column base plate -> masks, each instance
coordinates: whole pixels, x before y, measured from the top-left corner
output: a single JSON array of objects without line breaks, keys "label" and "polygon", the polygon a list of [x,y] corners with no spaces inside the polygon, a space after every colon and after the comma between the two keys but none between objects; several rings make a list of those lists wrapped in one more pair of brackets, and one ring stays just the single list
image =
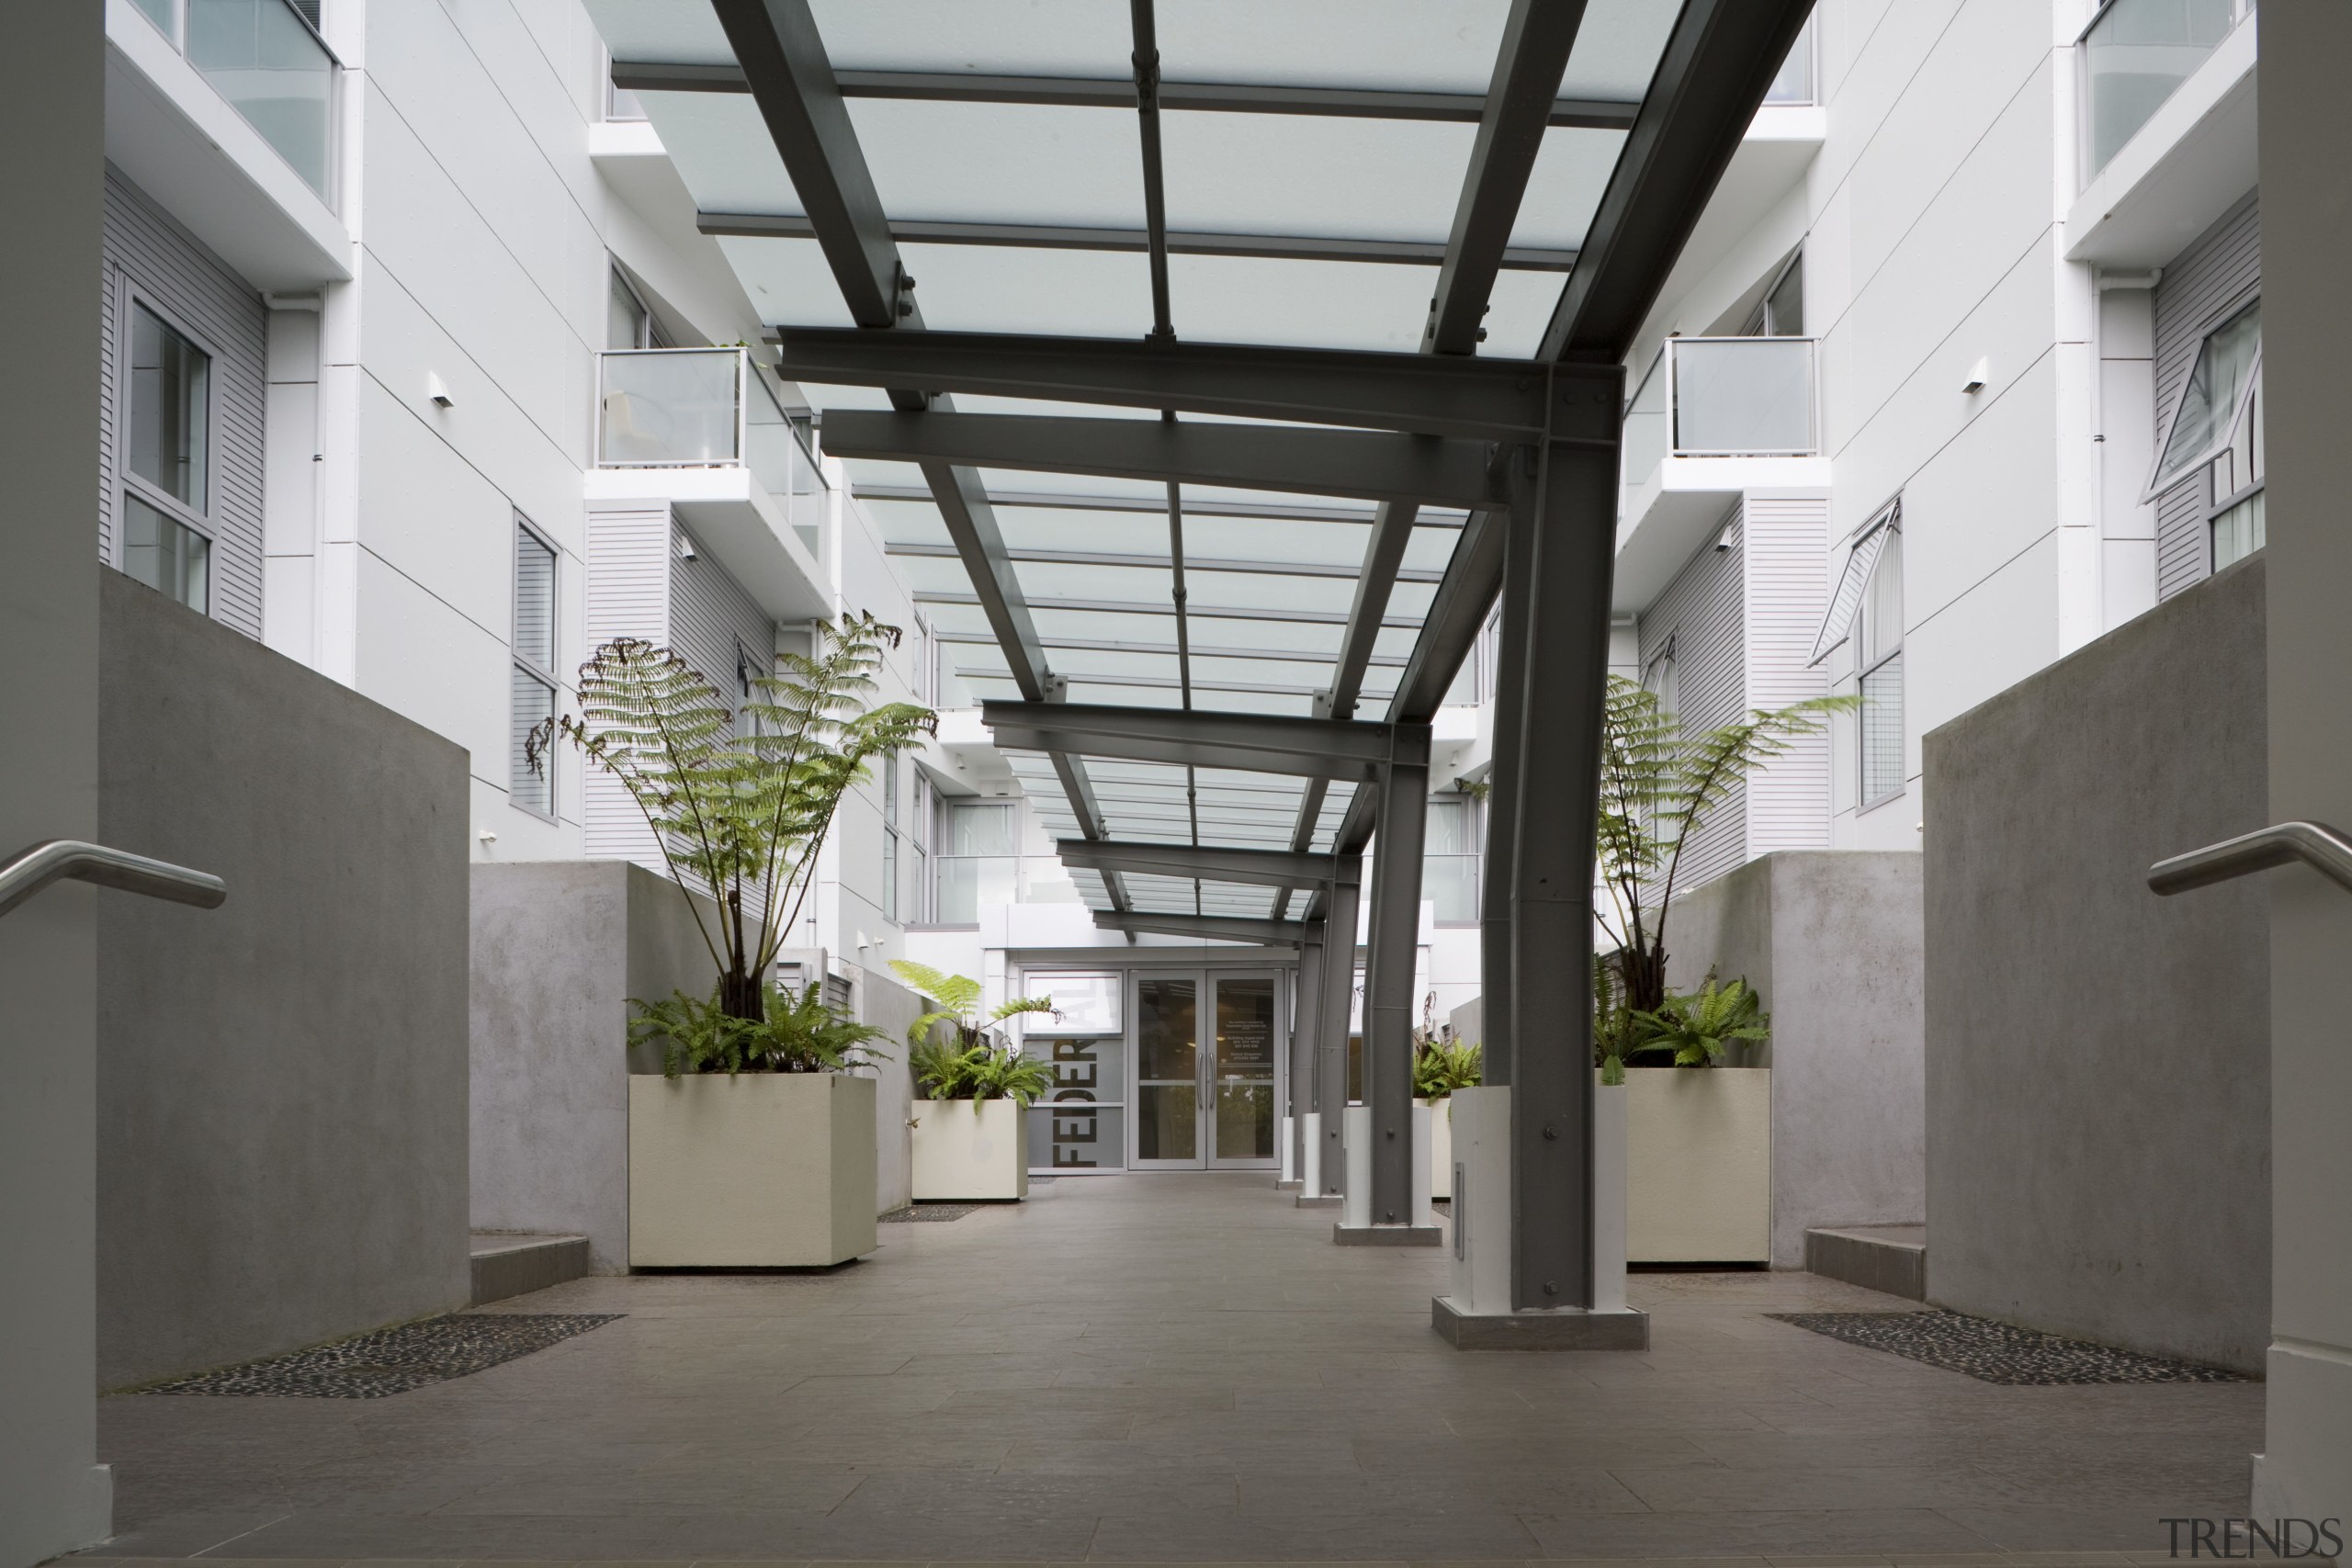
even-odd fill
[{"label": "column base plate", "polygon": [[1315,1195],[1302,1192],[1295,1200],[1295,1206],[1302,1208],[1336,1208],[1343,1203],[1342,1196],[1336,1194]]},{"label": "column base plate", "polygon": [[1538,1310],[1481,1314],[1463,1311],[1450,1296],[1432,1300],[1432,1328],[1460,1350],[1646,1350],[1649,1347],[1649,1315],[1636,1310],[1590,1311],[1580,1309]]}]

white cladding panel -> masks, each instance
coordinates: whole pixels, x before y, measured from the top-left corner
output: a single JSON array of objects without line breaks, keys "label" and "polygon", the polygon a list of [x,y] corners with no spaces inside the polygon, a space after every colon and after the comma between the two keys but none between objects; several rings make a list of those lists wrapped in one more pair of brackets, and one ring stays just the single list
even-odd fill
[{"label": "white cladding panel", "polygon": [[[2251,193],[2167,265],[2154,292],[2155,380],[2157,440],[2195,361],[2205,334],[2260,288],[2259,197]],[[2211,575],[2211,557],[2205,522],[2207,477],[2201,468],[2165,490],[2158,499],[2157,546],[2157,596],[2165,599]]]},{"label": "white cladding panel", "polygon": [[[588,515],[588,584],[585,622],[586,644],[591,652],[616,637],[633,637],[661,645],[669,642],[669,564],[673,555],[673,528],[666,504],[626,509],[593,509]],[[590,858],[628,858],[657,871],[663,870],[662,858],[650,829],[628,792],[605,773],[590,767],[585,782],[584,848]]]},{"label": "white cladding panel", "polygon": [[117,448],[121,431],[120,340],[127,328],[128,297],[133,294],[210,355],[209,491],[210,615],[254,638],[262,636],[265,446],[267,313],[257,293],[111,166],[106,175],[103,212],[103,282],[100,343],[101,455],[100,548],[103,558],[113,563],[119,486]]},{"label": "white cladding panel", "polygon": [[[1826,607],[1823,567],[1828,504],[1826,497],[1750,497],[1741,513],[1741,553],[1745,558],[1746,708],[1774,710],[1824,695],[1828,690],[1826,665],[1807,668],[1813,642]],[[1747,839],[1744,860],[1781,851],[1828,848],[1830,809],[1830,750],[1826,724],[1820,733],[1790,740],[1786,752],[1758,771],[1747,784]]]},{"label": "white cladding panel", "polygon": [[[1744,543],[1738,540],[1739,510],[1736,507],[1638,622],[1640,654],[1645,677],[1654,681],[1671,646],[1673,671],[1673,712],[1683,736],[1695,736],[1736,720],[1748,707],[1744,585]],[[1746,784],[1735,784],[1727,797],[1699,823],[1682,854],[1675,884],[1678,894],[1736,869],[1747,859]],[[1730,539],[1729,547],[1717,547],[1718,538]]]}]

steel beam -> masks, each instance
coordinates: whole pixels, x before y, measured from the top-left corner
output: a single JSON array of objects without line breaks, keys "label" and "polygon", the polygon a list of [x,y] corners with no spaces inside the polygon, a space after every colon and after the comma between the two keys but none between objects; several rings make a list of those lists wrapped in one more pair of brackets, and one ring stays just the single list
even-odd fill
[{"label": "steel beam", "polygon": [[1612,363],[1623,359],[1700,219],[1813,6],[1813,0],[1684,0],[1645,96],[1592,220],[1577,267],[1568,279],[1544,335],[1540,357]]},{"label": "steel beam", "polygon": [[1148,912],[1114,912],[1095,910],[1094,919],[1098,928],[1128,934],[1154,934],[1208,939],[1268,945],[1296,945],[1306,940],[1306,922],[1243,917]]},{"label": "steel beam", "polygon": [[[1217,619],[1286,624],[1344,626],[1349,618],[1344,613],[1276,607],[1188,604],[1185,613],[1190,620]],[[1027,599],[1026,604],[1033,610],[1112,615],[1122,617],[1173,615],[1176,612],[1171,604],[1054,597]],[[918,590],[912,596],[917,603],[967,606],[982,605],[984,602],[978,593],[945,590]],[[1386,616],[1380,622],[1383,628],[1418,629],[1424,624],[1419,617]],[[1320,660],[1330,656],[1308,653],[1307,658]]]},{"label": "steel beam", "polygon": [[1216,846],[1062,840],[1055,845],[1065,865],[1078,868],[1259,886],[1278,886],[1327,883],[1336,877],[1338,863],[1331,856]]},{"label": "steel beam", "polygon": [[[1165,234],[1166,250],[1170,254],[1385,265],[1435,265],[1443,262],[1444,246],[1435,242],[1173,230]],[[1149,231],[1119,227],[894,219],[888,228],[899,243],[1137,254],[1150,251]],[[814,238],[810,220],[797,214],[697,212],[696,231],[710,236],[787,239]],[[1504,252],[1500,264],[1505,270],[1565,274],[1573,270],[1577,254],[1574,249],[1512,245]]]},{"label": "steel beam", "polygon": [[[1114,340],[1006,333],[875,333],[854,329],[784,327],[778,335],[782,375],[813,384],[921,387],[931,390],[1152,409],[1217,417],[1294,421],[1500,442],[1539,439],[1545,427],[1549,368],[1532,362],[1467,357],[1467,352],[1406,354],[1194,343],[1167,339]],[[1495,273],[1490,264],[1478,276],[1490,291]],[[837,446],[829,423],[826,445]]]},{"label": "steel beam", "polygon": [[[1191,643],[1190,651],[1194,658],[1318,664],[1329,657],[1313,650]],[[1114,652],[1172,656],[1178,651],[1173,643],[1114,639],[1097,639],[1046,637],[1042,645],[1049,650]],[[938,642],[996,647],[994,637],[986,634],[933,629],[931,637]],[[1373,654],[1367,661],[1372,668],[1402,669],[1408,662],[1405,656]]]},{"label": "steel beam", "polygon": [[[1489,765],[1480,916],[1481,993],[1484,1084],[1508,1088],[1512,1082],[1516,1042],[1511,927],[1521,779],[1521,725],[1499,721],[1494,727]],[[1513,508],[1489,516],[1488,525],[1502,547],[1501,616],[1498,631],[1494,714],[1523,715],[1527,698],[1527,641],[1532,598],[1533,456],[1531,452],[1512,478]]]},{"label": "steel beam", "polygon": [[1430,743],[1429,726],[1379,724],[1245,714],[1069,704],[989,701],[982,704],[982,721],[1000,748],[1017,750],[1067,751],[1099,757],[1309,777],[1373,780],[1393,763],[1427,766]]},{"label": "steel beam", "polygon": [[1473,508],[1489,505],[1487,446],[1463,438],[1263,424],[1175,423],[1133,419],[835,410],[824,413],[824,445],[830,455],[849,457],[1081,474]]},{"label": "steel beam", "polygon": [[[1165,81],[1159,85],[1161,107],[1176,110],[1477,123],[1486,101],[1476,94]],[[838,71],[839,92],[845,97],[1129,109],[1135,106],[1135,85],[1127,78],[1078,78],[988,73],[867,71]],[[741,92],[746,90],[741,69],[729,64],[683,64],[616,61],[611,69],[614,85],[633,92]],[[1552,105],[1546,123],[1558,127],[1624,130],[1633,124],[1640,105],[1627,101],[1561,98]]]},{"label": "steel beam", "polygon": [[[1187,572],[1200,572],[1359,580],[1359,568],[1345,564],[1201,557],[1187,552],[1182,564]],[[1167,570],[1176,564],[1169,554],[1038,548],[1011,548],[1006,558],[1013,563],[1065,564]],[[884,547],[886,555],[917,558],[956,558],[955,546],[897,542]],[[1394,581],[1438,583],[1443,573],[1434,570],[1401,570],[1392,566],[1389,570]],[[1400,557],[1406,541],[1398,540],[1395,547]],[[1368,645],[1362,652],[1368,658]]]},{"label": "steel beam", "polygon": [[[1376,521],[1376,508],[1320,505],[1248,500],[1203,500],[1187,497],[1186,511],[1193,515],[1368,525]],[[989,492],[992,504],[1005,507],[1147,513],[1157,514],[1166,510],[1162,499],[1132,495],[1090,495],[1056,491],[1012,491],[1000,490]],[[928,502],[932,497],[925,487],[859,483],[852,491],[860,500]],[[1419,527],[1459,529],[1467,514],[1458,510],[1424,509],[1417,521]]]}]

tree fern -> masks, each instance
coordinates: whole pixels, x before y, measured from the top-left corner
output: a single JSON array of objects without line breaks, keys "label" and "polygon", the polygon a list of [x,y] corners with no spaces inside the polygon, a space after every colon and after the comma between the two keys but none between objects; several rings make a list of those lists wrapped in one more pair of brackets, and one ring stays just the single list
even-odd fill
[{"label": "tree fern", "polygon": [[[720,974],[716,1004],[731,1018],[760,1024],[769,1017],[768,975],[808,895],[819,854],[844,794],[865,776],[868,761],[902,752],[936,729],[936,715],[910,703],[870,705],[884,650],[899,642],[899,630],[862,613],[817,628],[815,653],[781,655],[777,671],[752,677],[753,694],[739,715],[728,708],[712,682],[673,652],[637,638],[618,638],[600,648],[580,672],[580,715],[546,720],[526,741],[526,761],[536,772],[559,735],[622,784],[647,821]],[[703,892],[718,907],[714,920],[690,895]]]}]

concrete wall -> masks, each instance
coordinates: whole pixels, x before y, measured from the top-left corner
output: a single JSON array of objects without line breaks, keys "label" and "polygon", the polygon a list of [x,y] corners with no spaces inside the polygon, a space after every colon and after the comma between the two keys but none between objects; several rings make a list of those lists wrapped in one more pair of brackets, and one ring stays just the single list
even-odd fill
[{"label": "concrete wall", "polygon": [[1744,976],[1758,990],[1771,1017],[1773,1037],[1750,1064],[1772,1066],[1772,1265],[1802,1269],[1807,1226],[1917,1222],[1925,1213],[1921,856],[1899,852],[1788,852],[1764,857],[1676,902],[1668,931],[1669,985],[1694,989],[1712,967],[1725,980]]},{"label": "concrete wall", "polygon": [[[10,513],[0,531],[0,655],[12,678],[0,684],[0,723],[13,763],[0,770],[0,855],[50,838],[89,838],[96,833],[98,611],[87,492],[98,458],[99,398],[87,290],[99,267],[105,47],[99,6],[38,6],[9,18],[9,48],[0,51],[0,124],[11,145],[43,148],[40,157],[0,160],[0,202],[10,214],[8,243],[0,246],[0,287],[19,315],[10,344],[15,372],[0,389],[0,457],[10,485]],[[73,884],[54,886],[0,919],[0,989],[8,1009],[0,1041],[0,1568],[21,1568],[110,1534],[110,1474],[96,1462],[94,1348],[96,893]]]},{"label": "concrete wall", "polygon": [[221,874],[229,902],[199,918],[180,907],[109,891],[99,897],[99,1385],[114,1387],[270,1353],[466,1304],[466,756],[455,746],[228,628],[107,570],[101,585],[99,836],[109,844]]},{"label": "concrete wall", "polygon": [[2148,892],[2143,876],[2154,861],[2262,826],[2266,820],[2265,564],[2259,556],[2185,592],[1929,736],[1926,880],[1929,1300],[1960,1310],[2135,1348],[2258,1371],[2269,1335],[2269,950],[2264,883],[2244,880],[2167,900]]},{"label": "concrete wall", "polygon": [[[472,1168],[471,1222],[477,1229],[571,1232],[589,1236],[593,1271],[619,1274],[628,1269],[628,1026],[629,998],[659,998],[679,989],[708,995],[717,969],[676,885],[630,862],[605,861],[473,865],[470,993]],[[658,1060],[637,1065],[658,1072]]]}]

